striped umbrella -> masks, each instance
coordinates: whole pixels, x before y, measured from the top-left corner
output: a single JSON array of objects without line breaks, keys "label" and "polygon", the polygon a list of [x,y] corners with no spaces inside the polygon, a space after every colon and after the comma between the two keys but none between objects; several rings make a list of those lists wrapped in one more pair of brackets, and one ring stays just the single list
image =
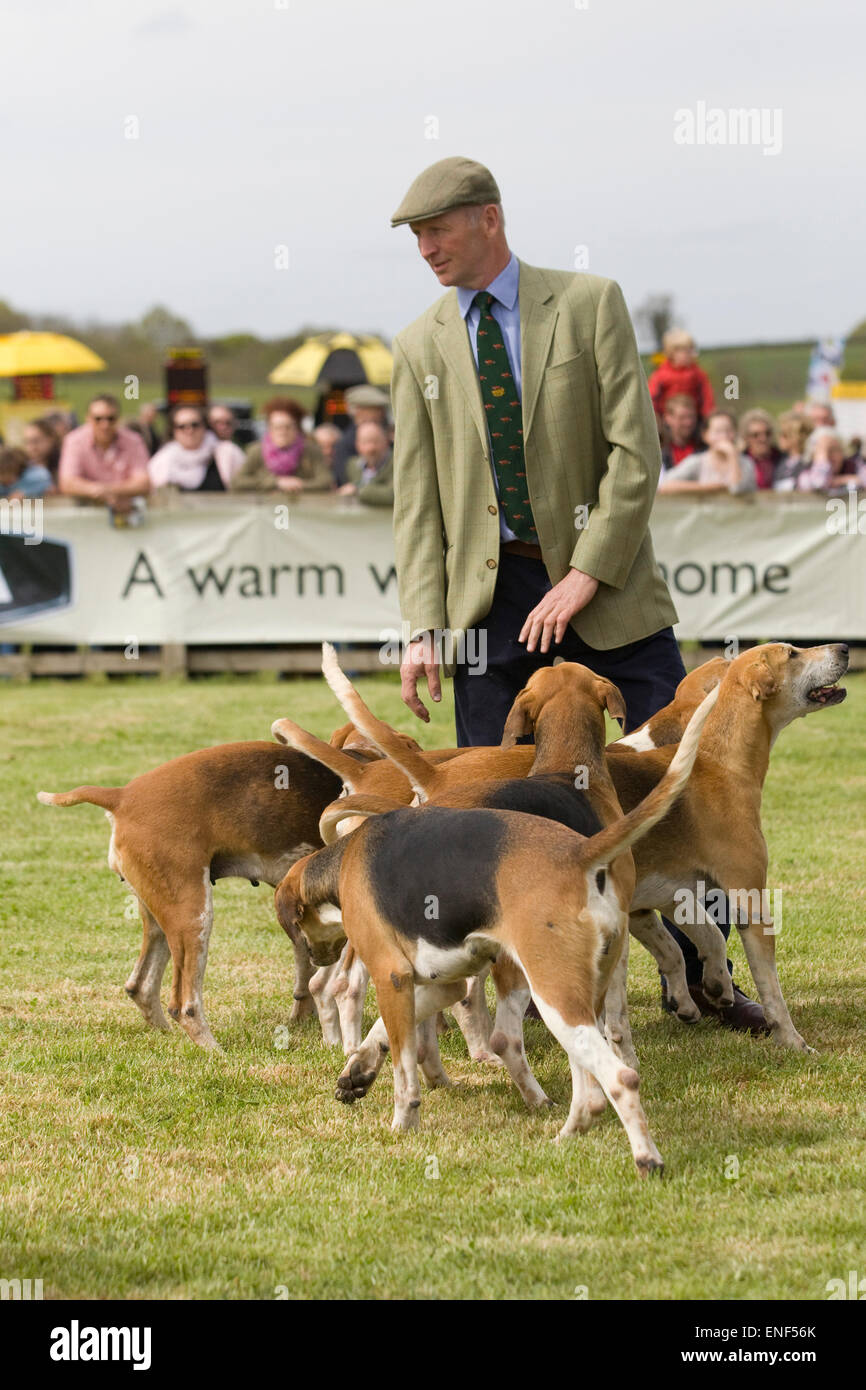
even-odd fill
[{"label": "striped umbrella", "polygon": [[360,335],[338,332],[310,337],[276,367],[267,378],[272,384],[292,387],[329,386],[343,389],[364,383],[387,387],[391,380],[392,354],[379,338],[371,335]]}]

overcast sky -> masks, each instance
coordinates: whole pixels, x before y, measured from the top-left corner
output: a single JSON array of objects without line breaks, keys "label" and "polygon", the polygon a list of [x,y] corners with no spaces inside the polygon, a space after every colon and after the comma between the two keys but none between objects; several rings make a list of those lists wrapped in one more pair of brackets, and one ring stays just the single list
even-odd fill
[{"label": "overcast sky", "polygon": [[[447,155],[464,154],[490,165],[502,190],[510,246],[526,261],[540,266],[574,269],[576,246],[588,248],[588,270],[619,280],[632,310],[651,292],[673,292],[680,320],[705,344],[843,334],[866,314],[864,132],[866,125],[866,20],[861,0],[724,0],[523,0],[365,0],[86,0],[0,0],[3,215],[0,224],[0,295],[21,309],[117,321],[162,301],[204,334],[247,330],[274,337],[311,322],[395,333],[442,292],[405,227],[391,231],[388,218],[421,168]],[[781,110],[781,151],[766,156],[761,145],[676,144],[674,112],[707,108]],[[275,246],[288,247],[289,269],[275,268]]]}]

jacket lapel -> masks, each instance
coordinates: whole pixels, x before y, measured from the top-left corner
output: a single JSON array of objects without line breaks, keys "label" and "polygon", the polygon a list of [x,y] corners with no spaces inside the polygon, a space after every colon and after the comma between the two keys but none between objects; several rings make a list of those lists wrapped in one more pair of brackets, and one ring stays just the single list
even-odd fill
[{"label": "jacket lapel", "polygon": [[558,315],[553,294],[540,271],[519,261],[519,296],[521,335],[522,410],[524,442],[529,435]]},{"label": "jacket lapel", "polygon": [[488,445],[487,428],[479,381],[465,321],[460,313],[455,290],[446,300],[437,317],[437,325],[433,332],[434,341],[448,364],[465,395],[473,418],[486,452]]}]

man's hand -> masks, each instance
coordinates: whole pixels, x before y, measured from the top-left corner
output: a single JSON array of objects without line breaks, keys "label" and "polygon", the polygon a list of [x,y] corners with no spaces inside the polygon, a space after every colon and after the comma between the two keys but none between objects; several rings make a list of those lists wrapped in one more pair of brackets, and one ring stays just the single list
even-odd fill
[{"label": "man's hand", "polygon": [[534,652],[541,637],[540,651],[547,654],[552,640],[556,643],[561,642],[571,618],[591,601],[598,589],[598,579],[576,569],[570,569],[569,573],[560,581],[528,615],[520,632],[518,640],[526,643],[528,653]]},{"label": "man's hand", "polygon": [[404,702],[417,718],[429,723],[430,715],[417,693],[417,682],[422,676],[426,678],[430,695],[435,702],[441,701],[441,689],[439,675],[439,666],[431,635],[426,635],[409,643],[401,665],[401,695]]},{"label": "man's hand", "polygon": [[277,484],[278,489],[288,493],[299,493],[303,491],[304,484],[302,480],[293,475],[282,475],[278,477]]}]

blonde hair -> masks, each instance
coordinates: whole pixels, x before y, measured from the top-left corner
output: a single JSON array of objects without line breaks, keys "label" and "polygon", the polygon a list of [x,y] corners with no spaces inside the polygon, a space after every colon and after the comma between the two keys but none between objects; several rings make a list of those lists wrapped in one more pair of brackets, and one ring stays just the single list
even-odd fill
[{"label": "blonde hair", "polygon": [[775,442],[775,426],[772,416],[765,410],[761,408],[752,408],[744,414],[740,422],[740,432],[743,439],[747,439],[750,427],[755,423],[760,423],[766,425],[770,431],[771,442]]},{"label": "blonde hair", "polygon": [[805,460],[811,464],[814,460],[816,444],[821,443],[831,444],[836,443],[842,452],[844,459],[845,449],[845,443],[842,437],[835,428],[828,426],[822,426],[814,429],[809,436],[805,449]]},{"label": "blonde hair", "polygon": [[695,350],[696,346],[695,340],[686,330],[679,328],[671,328],[664,333],[662,343],[664,354],[669,357],[677,347],[683,347]]},{"label": "blonde hair", "polygon": [[781,437],[783,433],[788,436],[793,436],[796,441],[796,451],[802,454],[812,428],[808,420],[799,411],[790,411],[779,416],[777,423],[777,436]]}]

